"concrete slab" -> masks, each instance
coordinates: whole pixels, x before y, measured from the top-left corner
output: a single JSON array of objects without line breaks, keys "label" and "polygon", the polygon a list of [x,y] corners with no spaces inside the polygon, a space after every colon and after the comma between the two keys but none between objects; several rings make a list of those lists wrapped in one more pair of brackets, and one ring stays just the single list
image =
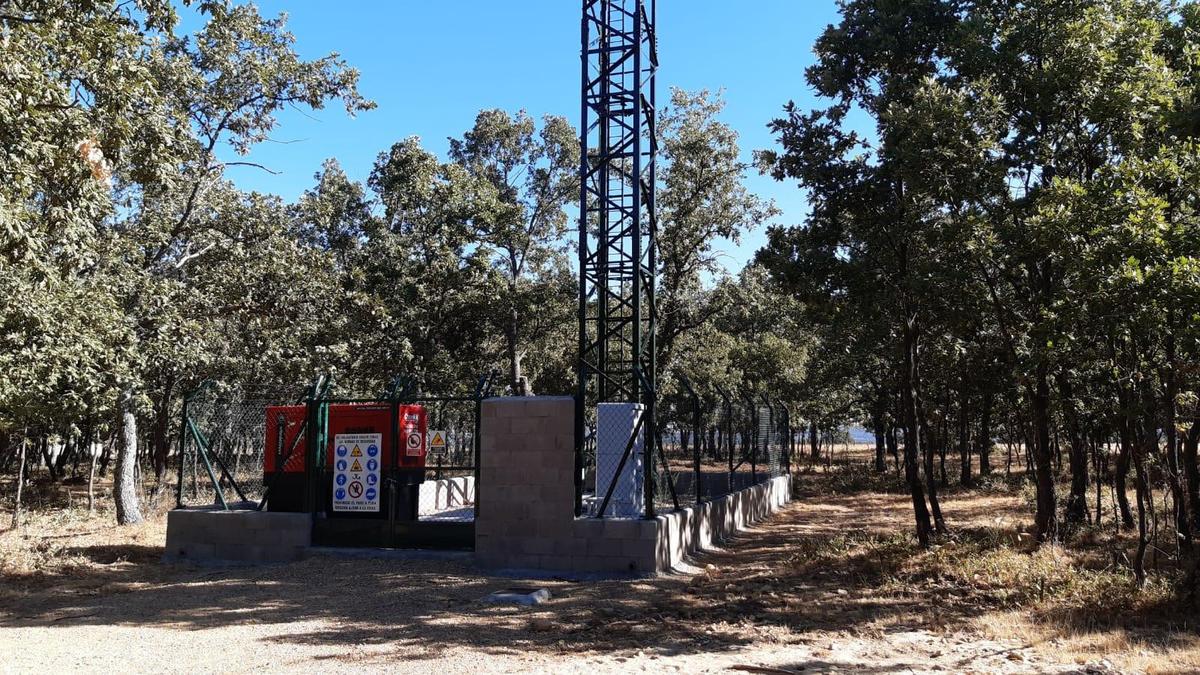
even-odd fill
[{"label": "concrete slab", "polygon": [[541,604],[549,600],[551,596],[549,590],[544,588],[537,589],[531,588],[517,587],[494,592],[482,598],[482,602],[497,604],[512,604],[524,606],[532,606]]}]

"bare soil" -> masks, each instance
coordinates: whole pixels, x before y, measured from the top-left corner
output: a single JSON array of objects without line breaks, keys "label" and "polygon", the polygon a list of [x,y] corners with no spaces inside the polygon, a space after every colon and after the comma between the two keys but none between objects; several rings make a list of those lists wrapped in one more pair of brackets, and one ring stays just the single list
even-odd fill
[{"label": "bare soil", "polygon": [[[908,536],[911,507],[901,494],[853,486],[831,493],[828,478],[813,474],[798,479],[798,499],[774,518],[695,562],[695,573],[634,580],[534,580],[499,576],[476,569],[466,559],[371,559],[317,556],[296,564],[252,567],[203,567],[160,563],[166,524],[160,515],[137,527],[115,528],[107,512],[90,516],[79,510],[34,512],[22,528],[0,533],[0,672],[110,671],[119,672],[379,671],[424,672],[445,666],[448,672],[576,671],[785,672],[1200,672],[1200,640],[1185,621],[1106,624],[1087,620],[1067,591],[1039,600],[1001,595],[1004,570],[970,566],[975,559],[1001,564],[1073,565],[1067,552],[1022,552],[1019,531],[1026,508],[1019,493],[989,491],[950,493],[943,502],[948,520],[966,535],[929,552],[916,550]],[[552,601],[530,609],[481,603],[491,591],[530,584],[550,589]],[[977,543],[982,531],[1000,543],[989,549]]]}]

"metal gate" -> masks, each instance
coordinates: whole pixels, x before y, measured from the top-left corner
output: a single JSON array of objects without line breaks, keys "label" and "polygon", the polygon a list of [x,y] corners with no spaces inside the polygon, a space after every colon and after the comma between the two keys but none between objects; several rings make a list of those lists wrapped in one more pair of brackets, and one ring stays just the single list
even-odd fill
[{"label": "metal gate", "polygon": [[[249,508],[312,513],[314,546],[406,547],[468,549],[473,547],[479,473],[479,419],[482,400],[490,395],[494,374],[480,378],[472,392],[459,395],[424,395],[407,386],[392,386],[383,397],[367,399],[335,398],[328,378],[322,377],[296,398],[280,392],[245,393],[237,389],[206,385],[187,397],[183,411],[177,502],[179,507]],[[335,431],[369,432],[386,438],[377,473],[378,509],[366,513],[335,510]],[[401,416],[418,405],[427,423],[423,467],[402,465]],[[347,427],[340,420],[350,413],[359,421]]]}]

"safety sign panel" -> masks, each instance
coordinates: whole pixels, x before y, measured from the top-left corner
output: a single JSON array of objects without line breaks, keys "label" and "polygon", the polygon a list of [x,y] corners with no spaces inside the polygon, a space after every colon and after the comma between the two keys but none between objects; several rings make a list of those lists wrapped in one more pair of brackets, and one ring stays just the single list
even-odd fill
[{"label": "safety sign panel", "polygon": [[429,432],[429,448],[431,453],[441,453],[445,451],[447,446],[447,435],[445,431],[439,430],[434,430]]},{"label": "safety sign panel", "polygon": [[334,465],[332,509],[336,512],[380,512],[378,484],[380,479],[379,472],[379,463],[376,459],[382,440],[382,433],[368,434],[337,434],[334,438],[336,460]]}]

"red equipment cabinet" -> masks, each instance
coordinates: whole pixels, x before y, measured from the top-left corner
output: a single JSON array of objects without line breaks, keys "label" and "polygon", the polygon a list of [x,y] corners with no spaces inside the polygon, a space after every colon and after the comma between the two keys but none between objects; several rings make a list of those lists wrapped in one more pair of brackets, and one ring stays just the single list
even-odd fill
[{"label": "red equipment cabinet", "polygon": [[379,478],[380,510],[363,513],[337,512],[338,517],[385,517],[389,512],[399,519],[414,521],[417,517],[419,485],[424,481],[427,423],[426,410],[421,406],[380,403],[334,403],[328,409],[323,476],[309,476],[307,469],[309,434],[306,425],[310,409],[305,405],[268,406],[265,412],[263,482],[267,489],[267,504],[270,511],[300,512],[304,510],[304,497],[308,480],[319,480],[320,499],[326,511],[333,512],[331,481],[335,478],[336,440],[340,434],[379,434]]},{"label": "red equipment cabinet", "polygon": [[[290,405],[288,406],[270,406],[266,408],[266,418],[264,464],[264,479],[268,480],[281,464],[283,473],[304,473],[307,451],[307,436],[304,423],[307,415],[307,407],[303,405]],[[283,438],[280,444],[281,429]]]},{"label": "red equipment cabinet", "polygon": [[263,484],[266,489],[268,511],[301,512],[304,508],[305,471],[308,451],[308,435],[305,423],[308,411],[305,405],[289,405],[285,406],[270,406],[266,408],[265,421],[263,473]]},{"label": "red equipment cabinet", "polygon": [[[385,403],[366,403],[362,404],[335,404],[330,407],[326,451],[326,470],[333,470],[335,458],[334,446],[336,437],[340,434],[376,433],[381,435],[381,466],[386,469],[419,470],[424,468],[426,452],[425,444],[426,422],[426,412],[421,405],[399,405],[397,409],[398,421],[394,428],[392,424],[393,405]],[[399,430],[399,442],[393,442],[393,428]],[[394,462],[393,457],[393,447],[399,449]]]},{"label": "red equipment cabinet", "polygon": [[424,468],[427,454],[426,440],[427,434],[427,422],[426,411],[422,406],[412,405],[402,405],[399,409],[399,416],[398,425],[400,432],[400,441],[398,445],[400,456],[397,465],[403,468]]}]

